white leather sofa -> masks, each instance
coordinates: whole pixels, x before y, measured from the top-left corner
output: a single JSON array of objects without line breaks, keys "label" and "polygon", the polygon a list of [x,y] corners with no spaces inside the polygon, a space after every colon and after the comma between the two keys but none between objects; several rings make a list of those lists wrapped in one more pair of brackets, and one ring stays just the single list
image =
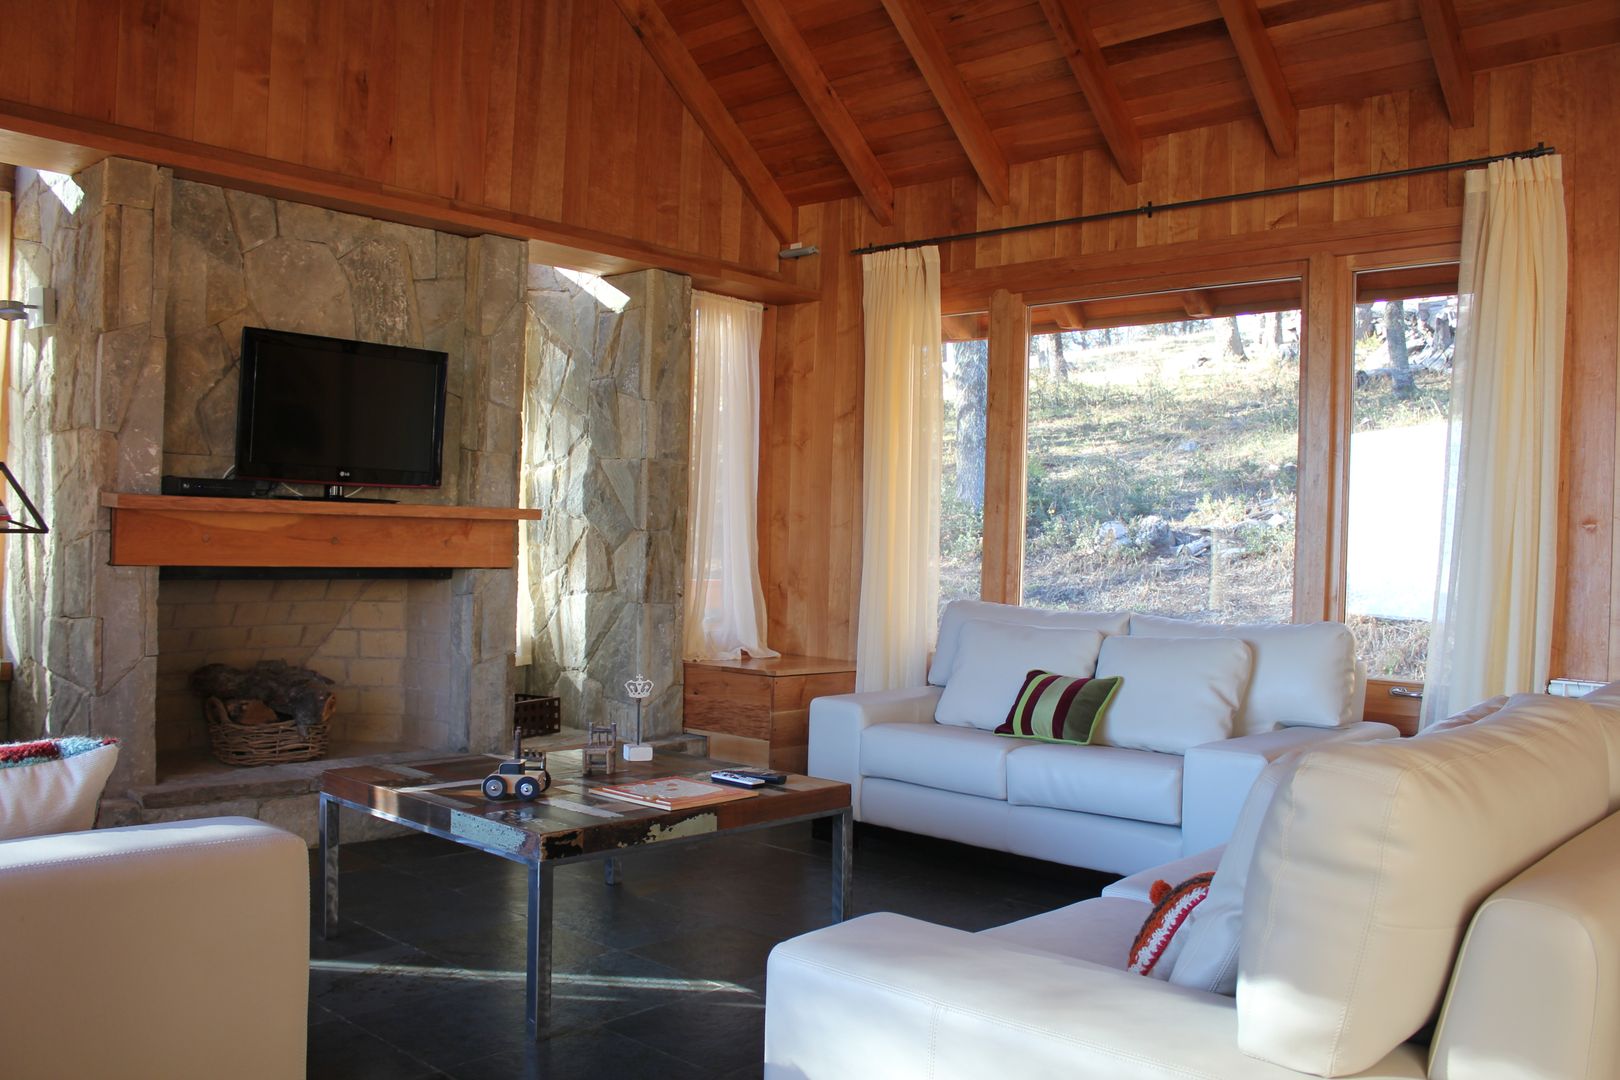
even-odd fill
[{"label": "white leather sofa", "polygon": [[[1057,612],[973,601],[955,601],[946,608],[926,687],[816,698],[810,707],[808,773],[850,783],[855,820],[1082,867],[1127,874],[1224,842],[1252,783],[1268,762],[1295,749],[1331,741],[1382,738],[1396,734],[1390,726],[1361,722],[1366,679],[1347,628],[1337,623],[1279,626],[1222,626],[1126,613]],[[969,697],[980,713],[946,716],[957,681],[984,678],[969,659],[1002,654],[1015,682],[1044,659],[1065,675],[1112,674],[1129,667],[1110,715],[1130,706],[1150,724],[1159,716],[1208,707],[1201,695],[1226,700],[1229,723],[1193,746],[1164,741],[1175,753],[1121,746],[1104,731],[1089,745],[1057,745],[991,734],[1008,707]],[[1216,692],[1176,658],[1176,648],[1191,639],[1246,641],[1252,650],[1246,675],[1232,687]],[[1125,637],[1163,647],[1164,669],[1144,675],[1141,656],[1108,666]],[[1044,638],[1063,633],[1101,635],[1091,652],[1060,656]],[[1080,671],[1057,668],[1063,658]]]},{"label": "white leather sofa", "polygon": [[[1227,851],[1205,853],[1119,881],[1098,898],[974,935],[890,914],[872,914],[790,940],[773,949],[768,966],[765,1076],[779,1080],[932,1077],[1278,1080],[1316,1075],[1447,1080],[1596,1080],[1620,1076],[1620,743],[1620,683],[1579,701],[1524,694],[1485,719],[1413,738],[1320,746],[1267,770]],[[1214,889],[1179,933],[1193,932],[1227,876],[1236,930],[1229,938],[1235,996],[1187,985],[1178,977],[1198,943],[1187,942],[1167,980],[1124,971],[1133,936],[1150,910],[1144,893],[1155,876],[1173,882],[1215,865]]]},{"label": "white leather sofa", "polygon": [[305,1075],[308,1011],[309,872],[306,845],[291,833],[245,818],[216,819],[69,833],[0,842],[0,915],[5,927],[5,959],[0,965],[0,1074],[13,1080],[104,1077],[125,1080],[297,1080]]}]

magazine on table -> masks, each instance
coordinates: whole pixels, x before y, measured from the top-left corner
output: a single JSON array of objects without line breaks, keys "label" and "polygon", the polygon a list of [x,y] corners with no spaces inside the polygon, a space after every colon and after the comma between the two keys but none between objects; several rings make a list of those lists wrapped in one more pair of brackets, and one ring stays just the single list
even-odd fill
[{"label": "magazine on table", "polygon": [[624,784],[591,787],[591,794],[612,798],[665,810],[676,810],[758,796],[759,792],[674,776]]}]

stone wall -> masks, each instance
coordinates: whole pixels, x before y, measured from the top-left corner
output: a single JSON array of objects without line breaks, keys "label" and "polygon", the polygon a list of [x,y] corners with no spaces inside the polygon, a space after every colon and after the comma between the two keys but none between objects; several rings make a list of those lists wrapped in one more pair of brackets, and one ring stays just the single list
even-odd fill
[{"label": "stone wall", "polygon": [[101,490],[154,492],[159,484],[167,276],[154,270],[167,264],[169,177],[152,166],[109,158],[68,180],[19,169],[12,276],[15,290],[44,285],[56,289],[59,307],[55,325],[33,329],[11,322],[12,361],[7,390],[11,421],[7,460],[51,527],[47,535],[17,537],[7,544],[6,644],[17,666],[12,693],[11,738],[87,733],[116,736],[123,744],[114,784],[149,781],[156,765],[152,725],[157,647],[156,570],[108,566],[109,517],[98,503]]},{"label": "stone wall", "polygon": [[[516,498],[526,304],[523,243],[500,237],[463,238],[187,182],[148,165],[109,158],[75,177],[52,181],[69,199],[65,204],[39,174],[19,175],[13,283],[56,287],[61,310],[56,325],[32,331],[11,323],[15,360],[8,392],[13,422],[7,458],[44,512],[52,533],[7,544],[6,633],[16,668],[11,736],[87,731],[118,736],[125,745],[109,793],[152,786],[158,779],[156,717],[160,591],[156,570],[107,566],[109,514],[98,505],[101,491],[157,491],[162,472],[222,475],[233,461],[237,362],[242,326],[255,325],[442,349],[451,357],[443,488],[397,494],[403,500],[509,507]],[[290,648],[291,633],[320,639],[311,658],[365,673],[355,705],[362,732],[386,735],[382,686],[368,681],[387,667],[399,678],[388,699],[404,704],[392,734],[451,749],[495,750],[506,744],[514,685],[515,575],[511,570],[458,571],[451,581],[409,586],[383,621],[405,633],[405,657],[365,655],[360,626],[320,621],[237,625],[243,606],[276,599],[234,601],[231,626],[187,627],[186,650],[195,644],[191,629],[216,631],[225,653],[251,641],[262,649]],[[244,583],[229,583],[194,605],[201,610]],[[320,582],[323,604],[348,585]],[[176,642],[177,616],[166,616],[164,639]],[[357,655],[344,655],[351,628]]]},{"label": "stone wall", "polygon": [[623,682],[640,672],[658,686],[645,708],[645,734],[656,737],[680,732],[682,687],[680,653],[691,398],[689,279],[654,270],[605,279],[613,290],[590,291],[549,267],[532,266],[527,299],[530,310],[523,480],[525,504],[547,508],[547,517],[529,529],[526,551],[535,633],[532,663],[524,670],[528,690],[559,695],[565,723],[574,726],[605,718],[619,722],[621,734],[630,732],[634,709],[623,692]]}]

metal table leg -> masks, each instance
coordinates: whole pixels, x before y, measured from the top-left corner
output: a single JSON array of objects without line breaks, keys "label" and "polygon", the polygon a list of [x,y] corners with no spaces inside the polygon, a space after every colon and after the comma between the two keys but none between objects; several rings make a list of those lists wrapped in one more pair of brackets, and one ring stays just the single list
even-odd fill
[{"label": "metal table leg", "polygon": [[835,922],[840,922],[847,918],[851,911],[852,891],[852,865],[853,825],[852,810],[846,809],[832,818],[831,854],[832,878],[832,914]]},{"label": "metal table leg", "polygon": [[339,816],[340,806],[338,802],[322,793],[319,804],[319,826],[322,872],[322,903],[323,907],[322,940],[333,938],[337,934],[339,915],[339,865],[340,845]]},{"label": "metal table leg", "polygon": [[604,883],[609,886],[615,886],[621,883],[622,877],[620,859],[616,856],[604,859]]},{"label": "metal table leg", "polygon": [[527,945],[526,1012],[529,1038],[534,1041],[549,1036],[551,1023],[552,925],[553,897],[552,864],[537,861],[529,866]]}]

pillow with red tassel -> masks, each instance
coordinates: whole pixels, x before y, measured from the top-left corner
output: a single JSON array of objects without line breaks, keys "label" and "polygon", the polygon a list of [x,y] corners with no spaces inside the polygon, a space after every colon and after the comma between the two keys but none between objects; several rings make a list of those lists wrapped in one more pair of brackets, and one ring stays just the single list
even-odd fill
[{"label": "pillow with red tassel", "polygon": [[1163,880],[1154,881],[1149,894],[1153,908],[1131,945],[1128,968],[1132,972],[1164,980],[1169,979],[1176,954],[1185,940],[1177,940],[1178,933],[1185,925],[1189,915],[1208,895],[1215,872],[1206,872],[1194,876],[1175,886]]}]

